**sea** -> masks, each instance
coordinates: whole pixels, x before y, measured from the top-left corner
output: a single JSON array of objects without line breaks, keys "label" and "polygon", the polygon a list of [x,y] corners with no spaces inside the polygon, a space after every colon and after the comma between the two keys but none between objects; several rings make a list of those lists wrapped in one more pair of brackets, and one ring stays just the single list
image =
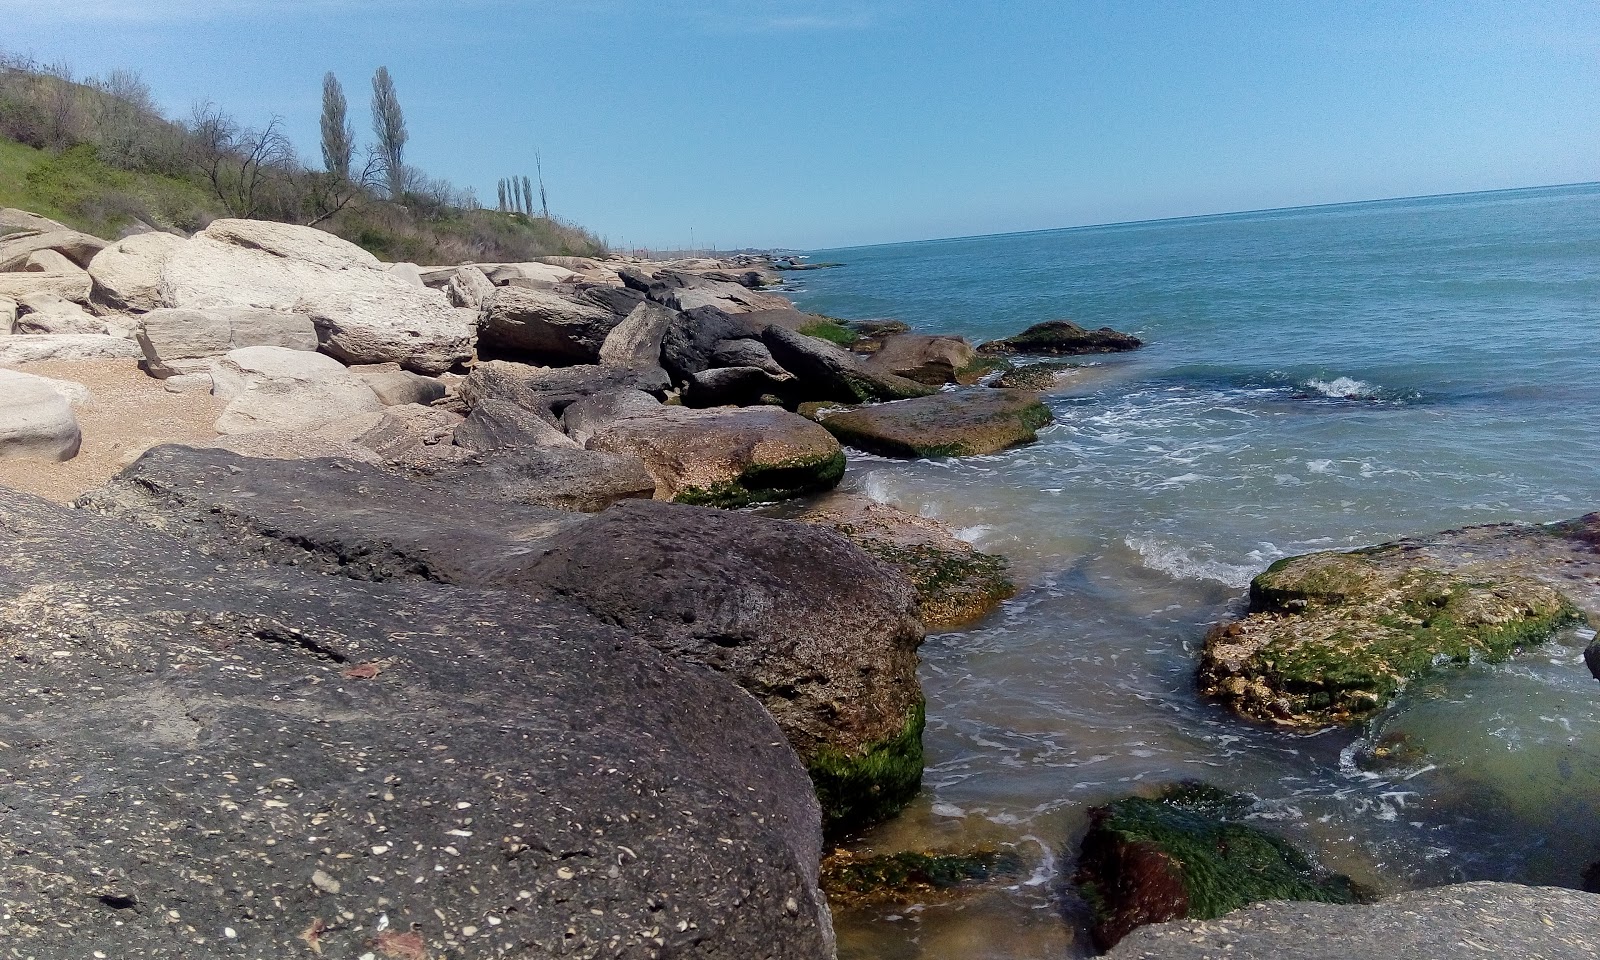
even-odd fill
[{"label": "sea", "polygon": [[[858,839],[861,851],[1012,849],[1025,858],[1026,874],[952,903],[838,910],[841,956],[849,960],[1011,960],[1089,956],[1084,906],[1070,884],[1076,847],[1095,805],[1180,780],[1202,780],[1253,798],[1252,819],[1378,893],[1480,879],[1577,887],[1600,850],[1600,686],[1581,663],[1591,632],[1576,628],[1504,665],[1448,669],[1412,687],[1370,724],[1306,736],[1255,727],[1199,697],[1193,683],[1199,648],[1209,626],[1241,613],[1250,579],[1277,558],[1483,523],[1560,521],[1600,508],[1600,184],[1346,204],[810,252],[844,266],[795,274],[789,293],[803,309],[848,319],[897,318],[924,332],[994,340],[1051,318],[1132,332],[1147,342],[1137,353],[1092,357],[1048,401],[1055,418],[1032,445],[985,457],[905,462],[852,454],[844,486],[913,513],[939,519],[977,547],[1009,558],[1020,594],[975,627],[926,639],[920,677],[928,698],[927,763],[922,795],[904,815]],[[1402,762],[1377,768],[1361,761],[1384,739],[1407,744]]]}]

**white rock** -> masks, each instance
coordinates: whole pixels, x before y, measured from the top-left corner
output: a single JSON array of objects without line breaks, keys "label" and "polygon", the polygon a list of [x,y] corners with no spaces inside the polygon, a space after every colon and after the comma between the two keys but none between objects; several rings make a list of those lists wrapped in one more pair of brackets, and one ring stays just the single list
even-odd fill
[{"label": "white rock", "polygon": [[12,333],[18,313],[18,305],[15,300],[7,298],[0,298],[0,336],[5,336]]},{"label": "white rock", "polygon": [[73,268],[75,270],[50,273],[0,273],[0,297],[13,300],[19,300],[32,296],[52,296],[79,303],[88,303],[91,285],[89,274],[84,270]]},{"label": "white rock", "polygon": [[148,311],[161,307],[159,284],[161,271],[168,257],[185,243],[184,239],[170,234],[151,232],[128,237],[114,243],[97,254],[87,267],[93,283],[92,294],[100,301],[129,310]]},{"label": "white rock", "polygon": [[426,287],[421,270],[416,263],[404,262],[390,265],[388,271],[391,275],[395,276],[416,287]]},{"label": "white rock", "polygon": [[82,386],[9,370],[0,370],[0,458],[22,458],[63,461],[76,457],[81,445],[81,433],[69,396],[76,390],[88,394]]},{"label": "white rock", "polygon": [[2,208],[0,212],[0,234],[14,234],[20,232],[44,233],[54,231],[66,231],[71,229],[65,225],[33,213],[14,208]]},{"label": "white rock", "polygon": [[69,272],[77,268],[76,264],[60,252],[48,249],[33,252],[20,267],[21,272]]},{"label": "white rock", "polygon": [[335,359],[318,353],[268,346],[233,349],[209,366],[215,384],[213,392],[218,397],[231,400],[253,389],[276,382],[286,389],[332,379],[350,379],[363,387],[376,401],[376,395],[348,373],[345,367]]},{"label": "white rock", "polygon": [[309,317],[316,326],[324,352],[351,363],[396,362],[419,373],[436,374],[470,358],[475,332],[473,321],[452,308],[441,292],[414,286],[386,271],[378,261],[359,247],[309,227],[221,219],[172,253],[161,273],[161,296],[166,306],[202,310],[220,307],[258,307],[292,312]]},{"label": "white rock", "polygon": [[493,293],[495,287],[482,270],[473,265],[465,265],[458,268],[445,287],[446,296],[455,307],[479,309],[486,298]]},{"label": "white rock", "polygon": [[55,297],[27,297],[21,305],[29,311],[16,317],[12,329],[15,334],[108,334],[107,326],[104,321],[90,314],[78,304]]},{"label": "white rock", "polygon": [[318,345],[314,327],[309,319],[297,314],[253,308],[227,308],[203,311],[162,308],[144,315],[136,334],[146,359],[144,366],[147,372],[157,378],[209,370],[211,361],[233,349],[260,346],[268,346],[301,351],[314,351]]},{"label": "white rock", "polygon": [[361,414],[381,412],[384,406],[370,388],[354,377],[343,375],[310,383],[278,380],[256,385],[231,399],[215,423],[216,431],[224,436],[261,432],[289,433],[310,432],[336,422],[349,420]]},{"label": "white rock", "polygon": [[212,376],[208,373],[190,373],[174,375],[164,379],[163,386],[169,392],[178,394],[187,393],[211,393],[214,388],[214,382]]},{"label": "white rock", "polygon": [[9,272],[23,269],[30,257],[40,251],[57,251],[73,266],[80,267],[85,266],[106,246],[106,242],[90,235],[68,229],[24,234],[14,234],[0,238],[0,272]]},{"label": "white rock", "polygon": [[138,359],[142,355],[138,344],[132,340],[106,335],[80,334],[12,336],[0,339],[0,365],[14,365],[28,362]]}]

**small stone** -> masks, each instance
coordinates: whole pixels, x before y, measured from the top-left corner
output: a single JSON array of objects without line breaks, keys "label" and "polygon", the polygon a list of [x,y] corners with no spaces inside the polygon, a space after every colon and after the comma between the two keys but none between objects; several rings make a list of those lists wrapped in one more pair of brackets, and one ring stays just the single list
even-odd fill
[{"label": "small stone", "polygon": [[231,927],[226,927],[223,932],[225,937],[229,939],[237,939],[237,933],[235,929]]},{"label": "small stone", "polygon": [[557,870],[557,878],[564,880],[570,880],[574,878],[575,874],[571,868],[566,867],[562,867]]},{"label": "small stone", "polygon": [[312,872],[311,883],[315,888],[329,894],[338,894],[341,890],[342,884],[323,871],[319,869]]}]

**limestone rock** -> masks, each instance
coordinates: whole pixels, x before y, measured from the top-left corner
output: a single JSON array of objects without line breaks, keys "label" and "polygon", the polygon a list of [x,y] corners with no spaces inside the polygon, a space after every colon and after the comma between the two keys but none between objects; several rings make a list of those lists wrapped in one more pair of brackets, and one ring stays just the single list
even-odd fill
[{"label": "limestone rock", "polygon": [[0,366],[42,361],[121,360],[135,360],[142,355],[135,341],[109,335],[81,334],[50,334],[0,338]]},{"label": "limestone rock", "polygon": [[415,263],[403,262],[393,264],[388,267],[388,272],[393,275],[411,285],[420,288],[426,287],[420,268]]},{"label": "limestone rock", "polygon": [[1383,708],[1412,680],[1445,664],[1504,660],[1524,646],[1542,642],[1563,626],[1600,613],[1600,564],[1593,548],[1600,539],[1600,513],[1567,523],[1540,527],[1505,524],[1467,528],[1348,553],[1320,553],[1280,560],[1252,582],[1250,612],[1240,621],[1217,626],[1207,637],[1200,670],[1200,688],[1246,717],[1287,727],[1318,728],[1361,720]]},{"label": "limestone rock", "polygon": [[623,499],[653,499],[657,484],[637,457],[565,446],[532,447],[520,446],[465,462],[434,467],[427,475],[456,487],[494,498],[565,510],[598,512]]},{"label": "limestone rock", "polygon": [[855,356],[827,342],[776,326],[768,326],[762,334],[761,339],[777,363],[797,378],[798,400],[855,403],[926,396],[935,392],[935,388],[894,375],[870,369]]},{"label": "limestone rock", "polygon": [[[800,765],[767,713],[723,677],[667,656],[565,604],[417,582],[371,584],[279,566],[225,566],[156,531],[0,491],[0,630],[10,645],[0,668],[0,739],[48,760],[9,782],[0,858],[45,867],[7,873],[7,949],[42,960],[237,952],[258,957],[336,956],[441,956],[513,943],[525,954],[557,956],[593,946],[643,957],[653,951],[713,960],[823,960],[835,954],[825,900],[817,890],[818,812]],[[359,531],[383,496],[358,492],[368,475],[342,488],[349,509],[316,512]],[[308,512],[284,500],[283,518],[303,520]],[[224,469],[211,475],[232,494],[235,478]],[[248,911],[238,905],[246,888],[260,898]],[[462,536],[493,525],[463,524]]]},{"label": "limestone rock", "polygon": [[120,309],[139,311],[151,311],[161,306],[159,283],[162,269],[168,257],[185,243],[183,238],[160,232],[150,232],[127,237],[108,246],[95,256],[87,268],[92,281],[92,295],[98,301]]},{"label": "limestone rock", "polygon": [[0,458],[22,458],[55,461],[69,460],[77,455],[81,442],[81,433],[73,408],[73,399],[86,399],[86,391],[79,385],[0,368]]},{"label": "limestone rock", "polygon": [[227,321],[215,312],[163,308],[154,310],[144,315],[135,333],[144,358],[143,368],[152,376],[163,379],[184,373],[197,373],[209,369],[211,359],[225,354],[233,347],[231,328]]},{"label": "limestone rock", "polygon": [[427,405],[444,398],[446,394],[445,384],[436,379],[422,376],[403,369],[396,364],[354,366],[348,369],[350,373],[364,380],[386,406],[397,406],[411,404]]},{"label": "limestone rock", "polygon": [[496,290],[484,303],[479,337],[481,349],[508,354],[531,356],[540,360],[561,363],[593,363],[599,359],[600,350],[610,332],[623,320],[604,306],[549,291],[504,287]]},{"label": "limestone rock", "polygon": [[54,220],[26,211],[14,208],[2,208],[0,212],[0,235],[8,235],[20,233],[43,233],[55,231],[69,231],[70,228]]},{"label": "limestone rock", "polygon": [[904,377],[920,383],[938,385],[957,382],[972,366],[977,357],[976,349],[960,337],[928,336],[906,333],[889,337],[883,341],[881,346],[866,362],[867,368]]},{"label": "limestone rock", "polygon": [[102,240],[73,230],[54,230],[46,232],[27,234],[14,234],[0,238],[0,272],[21,271],[32,254],[41,251],[54,251],[64,256],[76,267],[85,267],[107,244]]},{"label": "limestone rock", "polygon": [[79,268],[77,264],[63,254],[53,250],[38,250],[30,254],[22,265],[16,269],[22,272],[41,272],[66,273]]},{"label": "limestone rock", "polygon": [[469,451],[485,453],[505,448],[577,447],[576,443],[559,429],[526,408],[507,401],[488,399],[480,402],[474,407],[462,425],[455,430],[454,439],[456,445]]},{"label": "limestone rock", "polygon": [[1051,415],[1038,394],[1025,391],[970,389],[924,397],[819,414],[820,423],[847,445],[885,456],[908,458],[944,456],[970,456],[991,453],[1037,440],[1036,430],[1051,422]]},{"label": "limestone rock", "polygon": [[669,386],[667,374],[659,368],[627,368],[584,365],[556,368],[546,368],[505,361],[488,361],[477,365],[460,386],[460,396],[470,407],[486,399],[508,400],[545,417],[553,424],[567,406],[584,397],[621,390],[637,390],[656,396],[663,395]]},{"label": "limestone rock", "polygon": [[652,303],[641,303],[628,313],[624,320],[608,333],[598,352],[598,360],[603,365],[631,368],[656,367],[661,364],[662,342],[667,330],[677,317],[673,311]]},{"label": "limestone rock", "polygon": [[21,305],[28,310],[15,320],[12,331],[17,334],[86,335],[105,335],[108,331],[106,322],[89,313],[76,303],[54,297],[36,297],[26,298]]},{"label": "limestone rock", "polygon": [[832,488],[842,475],[846,458],[829,432],[792,413],[775,408],[697,410],[672,406],[661,406],[620,418],[600,428],[586,443],[587,448],[630,454],[641,458],[657,482],[657,497],[685,503],[737,506],[752,502],[782,499]]},{"label": "limestone rock", "polygon": [[605,427],[622,418],[633,416],[650,416],[660,411],[662,404],[652,395],[636,390],[613,390],[594,394],[581,398],[566,406],[562,413],[560,423],[566,434],[583,446]]},{"label": "limestone rock", "polygon": [[480,310],[485,300],[495,291],[494,285],[479,267],[468,264],[456,269],[445,286],[446,296],[455,307]]},{"label": "limestone rock", "polygon": [[1069,321],[1055,320],[1034,325],[1016,336],[983,344],[978,351],[987,354],[1011,354],[1015,353],[1060,356],[1106,353],[1134,350],[1143,345],[1139,338],[1104,327],[1091,331]]},{"label": "limestone rock", "polygon": [[353,378],[345,367],[336,360],[321,354],[278,347],[262,346],[241,348],[229,351],[210,368],[216,385],[215,395],[224,399],[233,399],[254,388],[270,382],[307,384],[330,379]]},{"label": "limestone rock", "polygon": [[384,406],[368,386],[354,377],[342,376],[308,383],[291,383],[272,381],[255,386],[231,399],[216,421],[215,428],[219,434],[228,435],[258,432],[288,432],[309,431],[358,414],[381,411]]},{"label": "limestone rock", "polygon": [[82,269],[50,273],[29,272],[19,273],[0,273],[0,297],[17,301],[37,296],[54,297],[82,304],[89,303],[91,283],[89,274]]},{"label": "limestone rock", "polygon": [[14,326],[18,313],[18,304],[15,300],[7,298],[0,298],[0,336],[6,336],[14,333]]},{"label": "limestone rock", "polygon": [[387,272],[371,255],[352,244],[313,228],[239,220],[219,220],[169,255],[161,274],[161,296],[165,306],[203,310],[224,307],[257,307],[306,315],[316,326],[323,351],[348,363],[396,362],[409,369],[432,376],[470,358],[475,333],[469,317],[454,309],[440,292],[413,285]]}]

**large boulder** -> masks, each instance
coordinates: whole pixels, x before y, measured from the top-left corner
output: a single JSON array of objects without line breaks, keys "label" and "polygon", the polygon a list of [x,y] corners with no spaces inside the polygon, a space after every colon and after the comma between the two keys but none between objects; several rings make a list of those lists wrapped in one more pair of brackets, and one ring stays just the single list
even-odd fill
[{"label": "large boulder", "polygon": [[53,230],[48,232],[25,234],[14,234],[0,238],[0,272],[21,271],[34,253],[42,251],[53,251],[62,255],[78,267],[86,267],[107,244],[102,240],[73,230]]},{"label": "large boulder", "polygon": [[169,256],[184,245],[184,238],[161,232],[150,232],[130,236],[111,244],[94,256],[87,266],[92,282],[92,295],[95,300],[118,309],[137,311],[151,311],[161,306],[160,283],[161,272]]},{"label": "large boulder", "polygon": [[660,366],[664,336],[678,315],[669,309],[653,303],[640,303],[615,327],[608,333],[598,352],[598,360],[602,365],[635,368]]},{"label": "large boulder", "polygon": [[90,301],[91,281],[87,271],[76,268],[70,271],[0,273],[0,297],[20,301],[37,296],[54,297],[86,305]]},{"label": "large boulder", "polygon": [[666,373],[658,367],[630,368],[583,365],[556,368],[536,367],[508,361],[488,361],[477,365],[460,386],[460,397],[471,407],[487,399],[507,400],[540,414],[553,423],[569,405],[585,397],[622,390],[644,392],[658,397],[664,394],[670,385]]},{"label": "large boulder", "polygon": [[663,335],[661,365],[677,382],[685,382],[694,374],[719,364],[711,358],[719,347],[729,341],[745,339],[759,339],[763,328],[751,325],[746,319],[728,314],[712,306],[675,314]]},{"label": "large boulder", "polygon": [[586,443],[587,448],[634,455],[642,459],[657,482],[657,497],[685,503],[733,507],[755,502],[782,499],[833,488],[844,472],[845,456],[830,433],[803,418],[779,408],[756,408],[700,410],[661,405],[628,413],[598,428]]},{"label": "large boulder", "polygon": [[80,267],[68,257],[53,249],[33,251],[18,269],[23,272],[69,272]]},{"label": "large boulder", "polygon": [[885,456],[905,458],[969,456],[991,453],[1037,440],[1037,430],[1051,422],[1051,414],[1038,394],[1025,391],[972,389],[850,409],[821,409],[816,412],[821,424],[848,446]]},{"label": "large boulder", "polygon": [[160,284],[163,306],[200,310],[228,307],[253,307],[292,312],[308,317],[317,328],[322,350],[347,363],[394,362],[423,374],[438,374],[470,359],[475,336],[473,311],[457,311],[440,292],[416,286],[392,274],[363,249],[317,229],[284,224],[220,219],[170,254],[162,270]]},{"label": "large boulder", "polygon": [[1169,786],[1153,797],[1130,796],[1090,810],[1090,827],[1081,845],[1074,882],[1095,913],[1091,932],[1100,949],[1110,949],[1138,926],[1180,919],[1211,920],[1251,903],[1277,899],[1350,904],[1359,898],[1348,877],[1329,874],[1282,838],[1241,821],[1250,813],[1250,802],[1197,782]]},{"label": "large boulder", "polygon": [[800,765],[768,714],[742,690],[706,669],[672,659],[568,606],[429,583],[363,583],[285,567],[223,564],[159,533],[0,490],[0,631],[8,645],[0,670],[0,758],[25,762],[27,776],[8,777],[0,862],[8,865],[4,909],[7,950],[41,960],[196,956],[413,958],[521,953],[540,956],[692,956],[709,960],[823,960],[835,955],[827,906],[816,885],[820,845],[818,810]]},{"label": "large boulder", "polygon": [[72,335],[104,335],[109,332],[105,321],[89,313],[79,304],[53,297],[33,297],[25,300],[22,305],[25,310],[14,322],[12,332],[17,334]]},{"label": "large boulder", "polygon": [[385,405],[363,380],[349,373],[341,363],[322,354],[276,347],[251,347],[232,350],[211,367],[215,395],[229,401],[214,425],[219,434],[310,432],[328,424],[361,414],[381,412]]},{"label": "large boulder", "polygon": [[993,355],[1024,354],[1063,356],[1119,352],[1133,350],[1142,346],[1142,341],[1137,337],[1105,327],[1089,330],[1069,321],[1055,320],[1033,325],[1022,333],[1009,338],[988,342],[978,348],[980,352]]},{"label": "large boulder", "polygon": [[0,365],[12,365],[45,361],[125,360],[135,360],[141,356],[140,347],[132,340],[105,334],[41,334],[25,336],[11,336],[0,338]]},{"label": "large boulder", "polygon": [[601,349],[608,335],[623,319],[607,307],[576,297],[564,296],[553,291],[503,287],[497,289],[484,301],[479,336],[480,350],[508,355],[526,355],[545,362],[592,364],[599,360]]},{"label": "large boulder", "polygon": [[208,371],[218,358],[235,348],[267,347],[309,352],[317,350],[318,342],[315,327],[307,316],[281,311],[252,308],[219,308],[204,311],[160,308],[142,316],[135,334],[145,358],[143,368],[152,376],[163,379],[174,376]]},{"label": "large boulder", "polygon": [[1587,615],[1600,623],[1600,513],[1567,523],[1540,527],[1507,524],[1473,527],[1347,553],[1320,553],[1280,560],[1252,582],[1249,612],[1243,619],[1216,627],[1206,638],[1199,678],[1201,690],[1248,718],[1286,727],[1319,728],[1363,720],[1387,706],[1411,681],[1444,665],[1503,660]]},{"label": "large boulder", "polygon": [[776,326],[767,326],[760,337],[776,362],[797,378],[796,397],[804,401],[834,401],[844,403],[860,403],[928,396],[937,389],[896,375],[871,369],[854,355],[825,341]]},{"label": "large boulder", "polygon": [[37,214],[15,208],[0,208],[0,236],[22,233],[40,233],[71,230],[66,225]]},{"label": "large boulder", "polygon": [[88,400],[87,391],[80,385],[0,368],[0,459],[22,458],[55,461],[70,460],[78,454],[81,443],[81,432],[72,404]]},{"label": "large boulder", "polygon": [[446,397],[447,391],[445,384],[438,379],[423,376],[403,369],[396,364],[379,364],[350,367],[349,372],[365,382],[386,406],[429,405]]},{"label": "large boulder", "polygon": [[962,337],[930,336],[906,333],[888,337],[865,363],[869,369],[900,376],[923,384],[940,385],[961,381],[970,382],[969,372],[973,370],[978,357],[976,350]]},{"label": "large boulder", "polygon": [[477,266],[468,264],[455,269],[444,287],[447,298],[456,307],[476,310],[481,309],[485,300],[491,296],[495,289],[494,285]]},{"label": "large boulder", "polygon": [[497,578],[500,584],[539,595],[569,599],[678,657],[705,665],[739,682],[769,709],[811,772],[830,832],[839,833],[891,816],[915,794],[921,781],[923,702],[916,676],[916,650],[921,637],[912,587],[896,571],[872,559],[833,531],[740,513],[628,500],[553,538],[547,548]]},{"label": "large boulder", "polygon": [[428,469],[425,475],[481,495],[544,507],[595,513],[620,500],[654,498],[656,483],[638,457],[572,447],[551,446],[543,447],[520,446],[468,461]]},{"label": "large boulder", "polygon": [[1569,889],[1488,882],[1474,882],[1400,893],[1369,905],[1339,905],[1309,902],[1272,902],[1259,904],[1210,920],[1176,921],[1137,929],[1106,955],[1109,960],[1334,960],[1350,957],[1382,957],[1386,960],[1436,960],[1468,956],[1545,958],[1549,960],[1586,960],[1600,953],[1594,932],[1594,915],[1600,908],[1600,896]]},{"label": "large boulder", "polygon": [[455,430],[454,441],[457,446],[469,451],[483,453],[509,448],[523,449],[558,447],[575,448],[579,445],[560,429],[531,410],[509,401],[485,398],[472,408],[464,423]]},{"label": "large boulder", "polygon": [[699,372],[691,376],[682,393],[683,402],[686,406],[700,408],[723,406],[742,406],[760,404],[781,404],[795,383],[795,377],[785,374],[776,375],[760,367],[720,367]]}]

